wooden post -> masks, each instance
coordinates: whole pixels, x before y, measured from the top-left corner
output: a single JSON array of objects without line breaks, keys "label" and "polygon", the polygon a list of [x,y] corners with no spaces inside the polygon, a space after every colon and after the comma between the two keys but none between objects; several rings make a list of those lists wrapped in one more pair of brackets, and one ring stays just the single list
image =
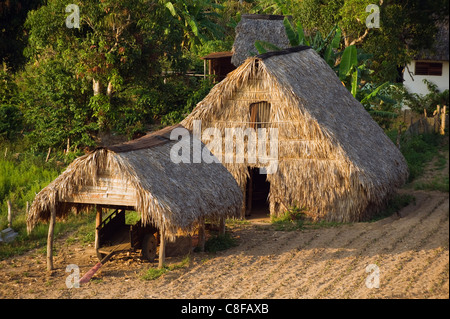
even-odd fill
[{"label": "wooden post", "polygon": [[158,268],[161,269],[164,267],[165,259],[165,258],[166,238],[164,229],[160,229],[160,242],[159,253],[159,257]]},{"label": "wooden post", "polygon": [[223,217],[222,216],[219,220],[219,235],[224,235],[225,233],[225,218]]},{"label": "wooden post", "polygon": [[397,135],[396,143],[399,150],[401,148],[400,145],[401,136],[402,130],[402,125],[400,124],[398,128]]},{"label": "wooden post", "polygon": [[7,200],[8,214],[7,218],[8,220],[8,228],[11,228],[12,224],[12,208],[10,200]]},{"label": "wooden post", "polygon": [[251,168],[249,171],[249,177],[247,183],[247,191],[246,195],[247,197],[246,208],[246,212],[245,214],[247,217],[251,215],[252,208],[252,204],[253,198],[252,200],[253,194],[253,171]]},{"label": "wooden post", "polygon": [[198,239],[198,246],[201,252],[204,252],[205,250],[205,243],[206,239],[205,228],[205,221],[204,217],[201,217],[199,224]]},{"label": "wooden post", "polygon": [[98,249],[99,247],[99,232],[100,226],[102,222],[102,208],[100,205],[96,205],[96,219],[95,242],[95,249]]},{"label": "wooden post", "polygon": [[441,109],[440,111],[440,105],[437,105],[437,107],[434,113],[433,112],[434,121],[434,125],[433,129],[434,133],[438,133],[440,129],[440,122],[439,124],[440,118]]},{"label": "wooden post", "polygon": [[70,148],[70,138],[67,138],[67,145],[66,156],[69,152]]},{"label": "wooden post", "polygon": [[441,110],[441,115],[440,113],[441,118],[440,125],[440,134],[443,135],[445,134],[446,118],[446,105],[444,105]]},{"label": "wooden post", "polygon": [[47,270],[49,271],[54,269],[53,262],[53,240],[54,228],[56,216],[56,210],[55,205],[51,205],[51,214],[49,224],[48,236],[47,241]]},{"label": "wooden post", "polygon": [[205,58],[204,63],[204,76],[203,77],[205,81],[207,76],[207,70],[206,72],[207,66],[207,62]]}]

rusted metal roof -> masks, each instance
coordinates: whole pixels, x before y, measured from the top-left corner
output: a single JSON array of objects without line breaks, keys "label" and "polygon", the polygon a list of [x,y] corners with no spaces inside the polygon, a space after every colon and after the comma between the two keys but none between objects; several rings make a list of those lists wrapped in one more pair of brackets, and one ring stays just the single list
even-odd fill
[{"label": "rusted metal roof", "polygon": [[183,127],[179,124],[167,127],[155,132],[150,133],[144,136],[137,139],[133,140],[120,144],[111,146],[106,148],[117,153],[127,152],[137,150],[150,148],[170,142],[170,134],[172,130],[178,127]]},{"label": "rusted metal roof", "polygon": [[232,55],[232,51],[225,51],[221,52],[214,52],[207,55],[201,58],[207,60],[220,58],[231,57]]}]

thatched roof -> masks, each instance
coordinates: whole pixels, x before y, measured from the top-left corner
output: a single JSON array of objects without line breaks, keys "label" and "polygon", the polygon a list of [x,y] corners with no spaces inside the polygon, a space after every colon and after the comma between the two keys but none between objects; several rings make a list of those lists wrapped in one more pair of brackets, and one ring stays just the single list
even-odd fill
[{"label": "thatched roof", "polygon": [[[222,131],[228,127],[248,127],[251,122],[249,104],[265,100],[271,104],[269,126],[279,130],[278,171],[267,176],[270,186],[269,202],[271,214],[281,214],[291,205],[306,206],[312,218],[339,221],[355,221],[364,219],[383,205],[396,189],[406,181],[408,173],[404,157],[364,108],[342,84],[335,73],[314,50],[299,48],[249,58],[239,67],[213,88],[205,98],[181,124],[191,129],[194,120],[202,119],[202,127],[216,127]],[[249,167],[261,167],[260,163],[246,163],[241,164],[235,163],[224,164],[237,180],[244,191]],[[223,159],[223,154],[210,147],[215,156]]]},{"label": "thatched roof", "polygon": [[[64,172],[40,192],[33,201],[27,221],[29,232],[40,221],[49,221],[51,206],[55,204],[57,218],[64,218],[73,208],[76,212],[90,208],[95,204],[101,204],[109,207],[121,205],[140,212],[143,224],[151,223],[160,229],[164,229],[169,237],[175,236],[178,230],[192,231],[200,217],[216,218],[236,215],[239,211],[242,203],[242,193],[230,173],[219,163],[173,163],[170,154],[172,146],[179,141],[170,140],[170,132],[176,127],[170,127],[124,144],[105,148],[100,148],[73,161]],[[201,144],[202,149],[206,146]]]},{"label": "thatched roof", "polygon": [[436,23],[438,31],[435,36],[434,44],[430,49],[422,50],[414,59],[421,60],[444,61],[449,61],[449,16],[448,16],[442,20]]},{"label": "thatched roof", "polygon": [[263,15],[248,14],[242,15],[241,19],[235,29],[236,35],[232,50],[233,54],[231,62],[236,66],[240,65],[250,56],[252,52],[257,54],[258,52],[254,45],[256,40],[269,42],[281,48],[286,48],[290,46],[283,23],[284,16],[274,15]]}]

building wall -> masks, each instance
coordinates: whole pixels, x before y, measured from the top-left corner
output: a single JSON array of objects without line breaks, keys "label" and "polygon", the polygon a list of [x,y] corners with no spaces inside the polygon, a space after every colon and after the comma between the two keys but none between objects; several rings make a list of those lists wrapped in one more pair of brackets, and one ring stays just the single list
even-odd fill
[{"label": "building wall", "polygon": [[426,84],[422,81],[425,79],[437,85],[438,88],[441,92],[449,88],[449,61],[426,61],[429,62],[443,62],[442,76],[416,75],[414,75],[416,61],[412,61],[404,71],[404,84],[407,90],[411,93],[415,93],[424,95],[429,93]]}]

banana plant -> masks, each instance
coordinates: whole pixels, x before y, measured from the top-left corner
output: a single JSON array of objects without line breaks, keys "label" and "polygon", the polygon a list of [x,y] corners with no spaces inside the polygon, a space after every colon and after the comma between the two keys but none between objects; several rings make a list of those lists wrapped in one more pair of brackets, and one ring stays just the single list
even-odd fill
[{"label": "banana plant", "polygon": [[208,39],[221,39],[224,35],[224,30],[220,25],[216,23],[216,20],[221,17],[217,11],[223,10],[223,6],[220,5],[211,0],[173,0],[165,3],[165,6],[173,17],[179,21],[183,29],[185,40],[183,44],[189,44],[192,46]]}]

